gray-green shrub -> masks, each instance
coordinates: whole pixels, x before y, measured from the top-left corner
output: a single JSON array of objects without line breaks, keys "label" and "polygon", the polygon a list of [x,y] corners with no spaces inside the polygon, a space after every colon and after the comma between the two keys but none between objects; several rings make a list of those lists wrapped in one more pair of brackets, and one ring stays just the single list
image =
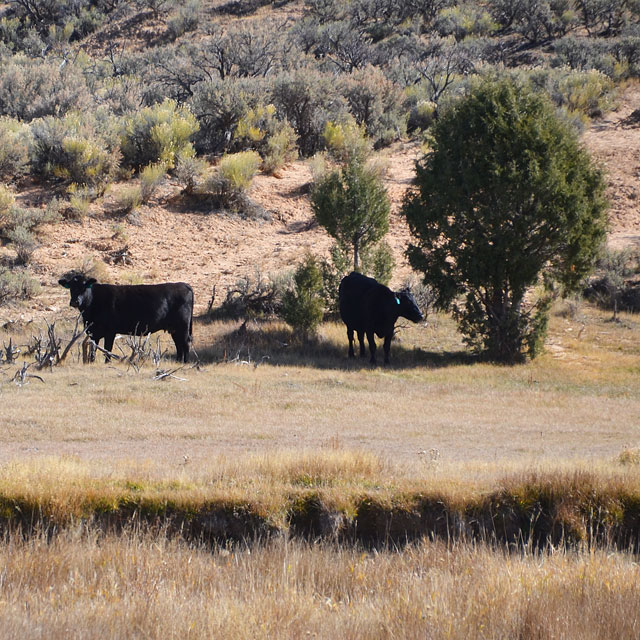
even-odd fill
[{"label": "gray-green shrub", "polygon": [[30,152],[33,172],[47,179],[57,179],[89,187],[95,196],[102,195],[118,168],[119,154],[117,149],[96,132],[90,119],[79,113],[74,113],[62,118],[56,118],[51,116],[34,121],[31,126],[32,139]]},{"label": "gray-green shrub", "polygon": [[29,155],[29,127],[16,120],[6,117],[0,117],[0,180],[8,181],[19,177],[23,175],[28,171]]},{"label": "gray-green shrub", "polygon": [[46,60],[33,60],[21,54],[12,57],[9,62],[0,66],[0,115],[5,115],[28,122],[36,118],[48,116],[61,116],[72,110],[85,110],[91,102],[82,71],[73,64],[64,65]]},{"label": "gray-green shrub", "polygon": [[187,106],[178,106],[174,100],[166,100],[161,103],[141,109],[125,119],[120,140],[124,166],[138,169],[151,163],[162,162],[169,169],[173,168],[178,155],[187,155],[194,152],[191,139],[198,129],[198,124],[195,117]]}]

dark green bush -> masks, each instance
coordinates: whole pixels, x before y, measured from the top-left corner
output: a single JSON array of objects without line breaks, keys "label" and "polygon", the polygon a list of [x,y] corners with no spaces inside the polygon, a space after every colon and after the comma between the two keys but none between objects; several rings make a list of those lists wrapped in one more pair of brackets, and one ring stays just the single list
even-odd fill
[{"label": "dark green bush", "polygon": [[378,173],[364,165],[361,158],[355,158],[341,168],[330,172],[321,177],[313,187],[312,196],[312,209],[317,220],[339,244],[342,250],[351,254],[355,271],[360,271],[362,254],[384,237],[389,227],[390,200]]},{"label": "dark green bush", "polygon": [[316,258],[309,254],[297,268],[293,277],[293,286],[284,293],[282,300],[282,307],[281,314],[283,318],[294,330],[305,343],[316,331],[323,317],[322,276],[322,271]]},{"label": "dark green bush", "polygon": [[[575,131],[557,116],[550,101],[508,81],[485,81],[438,120],[433,129],[432,150],[417,167],[417,190],[408,195],[403,208],[414,239],[408,251],[410,263],[433,285],[438,308],[452,309],[468,344],[494,361],[513,363],[537,354],[543,339],[554,286],[571,293],[591,270],[606,236],[605,178],[579,143]],[[534,288],[544,282],[545,292],[531,298]]]}]

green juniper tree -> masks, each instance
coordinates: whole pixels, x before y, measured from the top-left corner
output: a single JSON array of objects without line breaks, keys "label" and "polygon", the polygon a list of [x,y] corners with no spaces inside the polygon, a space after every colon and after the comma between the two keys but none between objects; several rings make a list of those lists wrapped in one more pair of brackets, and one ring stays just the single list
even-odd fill
[{"label": "green juniper tree", "polygon": [[[558,115],[547,99],[507,81],[487,80],[443,115],[434,126],[432,149],[417,165],[416,189],[407,195],[403,209],[414,240],[408,249],[410,263],[434,289],[437,307],[452,310],[468,343],[494,361],[518,362],[527,355],[534,356],[543,342],[552,290],[574,291],[592,267],[606,235],[606,207],[604,178],[580,144],[575,131]],[[531,295],[536,285],[544,285],[544,293],[536,297]]]},{"label": "green juniper tree", "polygon": [[312,208],[317,220],[338,243],[341,248],[352,252],[354,271],[360,271],[361,252],[372,246],[384,237],[389,228],[390,201],[385,188],[375,171],[366,167],[362,158],[355,157],[338,169],[330,172],[320,179],[313,189],[312,198]]}]

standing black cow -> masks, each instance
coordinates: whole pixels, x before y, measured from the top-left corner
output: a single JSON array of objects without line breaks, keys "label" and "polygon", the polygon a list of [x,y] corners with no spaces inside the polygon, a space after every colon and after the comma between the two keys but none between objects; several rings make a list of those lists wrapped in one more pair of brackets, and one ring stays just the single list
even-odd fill
[{"label": "standing black cow", "polygon": [[97,343],[104,337],[104,349],[111,353],[116,334],[135,335],[142,335],[162,330],[167,331],[172,337],[177,349],[177,357],[179,361],[187,362],[192,341],[192,321],[194,296],[192,288],[187,283],[169,283],[150,285],[118,285],[100,284],[93,278],[88,278],[81,274],[75,274],[60,279],[59,284],[70,290],[71,296],[70,305],[81,312],[88,336]]},{"label": "standing black cow", "polygon": [[346,325],[349,342],[349,357],[354,357],[354,330],[357,334],[360,347],[360,357],[365,355],[364,337],[366,333],[371,356],[370,362],[376,364],[376,347],[374,334],[384,339],[384,362],[388,365],[390,346],[396,320],[401,316],[415,322],[421,321],[423,316],[412,294],[407,289],[396,293],[374,279],[353,271],[343,278],[339,287],[339,305],[341,318]]}]

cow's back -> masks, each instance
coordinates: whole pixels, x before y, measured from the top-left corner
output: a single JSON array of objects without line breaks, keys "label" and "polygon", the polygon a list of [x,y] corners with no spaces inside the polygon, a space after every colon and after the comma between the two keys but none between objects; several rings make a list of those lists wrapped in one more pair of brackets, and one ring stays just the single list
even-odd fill
[{"label": "cow's back", "polygon": [[339,287],[339,307],[341,318],[346,325],[356,330],[365,330],[367,323],[367,311],[370,306],[367,302],[371,297],[377,288],[381,286],[375,279],[365,276],[357,272],[352,272],[343,278]]},{"label": "cow's back", "polygon": [[151,285],[119,285],[97,284],[93,285],[93,299],[86,320],[97,326],[105,326],[115,333],[128,334],[154,332],[160,330],[172,331],[185,325],[190,326],[193,307],[193,291],[187,283],[164,283]]}]

